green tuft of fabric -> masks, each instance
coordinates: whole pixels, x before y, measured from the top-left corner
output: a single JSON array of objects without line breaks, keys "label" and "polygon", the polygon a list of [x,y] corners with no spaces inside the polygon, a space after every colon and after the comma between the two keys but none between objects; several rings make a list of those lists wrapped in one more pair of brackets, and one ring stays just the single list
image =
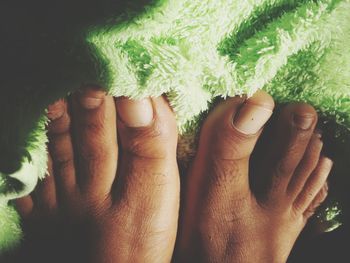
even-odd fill
[{"label": "green tuft of fabric", "polygon": [[135,69],[137,75],[138,83],[141,87],[146,83],[147,79],[152,73],[154,66],[151,65],[151,56],[145,47],[144,48],[141,44],[134,40],[128,40],[126,43],[122,44],[117,43],[115,48],[121,49],[123,53],[124,52],[125,52],[129,59],[129,63],[133,65],[134,65]]},{"label": "green tuft of fabric", "polygon": [[[22,237],[22,234],[20,226],[20,218],[13,206],[11,206],[5,203],[0,203],[0,251],[4,252],[5,251],[9,251],[13,248],[18,245]],[[1,257],[1,252],[0,255]]]}]

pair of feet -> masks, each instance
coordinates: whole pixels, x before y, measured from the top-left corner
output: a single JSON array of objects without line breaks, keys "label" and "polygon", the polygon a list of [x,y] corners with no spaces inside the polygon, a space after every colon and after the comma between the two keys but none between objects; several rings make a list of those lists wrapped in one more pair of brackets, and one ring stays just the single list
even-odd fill
[{"label": "pair of feet", "polygon": [[321,136],[315,130],[317,115],[313,107],[303,104],[292,104],[285,107],[271,124],[269,130],[262,135],[263,127],[273,114],[274,102],[269,95],[261,91],[248,100],[239,97],[231,98],[217,106],[209,116],[202,128],[198,151],[186,179],[184,194],[180,210],[180,181],[176,158],[177,137],[176,120],[164,97],[135,101],[124,98],[115,99],[96,89],[88,89],[69,98],[69,103],[62,100],[49,107],[49,115],[51,121],[48,128],[49,144],[49,176],[40,183],[32,195],[18,200],[16,204],[24,220],[25,239],[17,257],[32,262],[72,262],[169,262],[173,258],[179,262],[285,262],[295,241],[311,215],[327,195],[327,178],[332,166],[332,161],[321,155],[322,145]]}]

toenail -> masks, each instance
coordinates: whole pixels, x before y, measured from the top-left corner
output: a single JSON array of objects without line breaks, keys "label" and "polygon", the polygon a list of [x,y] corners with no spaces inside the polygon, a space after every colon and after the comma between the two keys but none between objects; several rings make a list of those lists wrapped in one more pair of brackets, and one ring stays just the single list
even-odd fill
[{"label": "toenail", "polygon": [[80,100],[81,105],[85,108],[88,109],[95,109],[101,105],[103,101],[103,99],[97,98],[86,97],[82,97]]},{"label": "toenail", "polygon": [[299,128],[303,130],[307,130],[311,128],[313,123],[314,123],[315,117],[313,114],[304,114],[302,115],[298,114],[294,114],[294,116],[293,120],[295,125]]},{"label": "toenail", "polygon": [[324,165],[330,168],[331,169],[334,163],[333,160],[325,156],[322,156],[321,158]]},{"label": "toenail", "polygon": [[133,127],[135,128],[140,127],[144,127],[148,126],[152,123],[154,114],[151,99],[147,98],[142,100],[133,100],[125,98],[119,98],[117,101],[117,107],[118,115],[123,122],[129,127]]},{"label": "toenail", "polygon": [[60,100],[48,106],[48,111],[47,115],[50,120],[54,120],[58,119],[62,117],[65,111],[64,103],[63,100]]},{"label": "toenail", "polygon": [[322,139],[322,132],[318,130],[315,131],[313,136],[319,139]]},{"label": "toenail", "polygon": [[233,124],[236,129],[242,133],[247,135],[251,135],[257,133],[265,124],[269,119],[273,113],[272,109],[264,107],[263,105],[257,105],[245,103],[234,117]]},{"label": "toenail", "polygon": [[95,109],[101,105],[104,99],[105,94],[101,92],[102,93],[95,96],[94,95],[96,94],[90,94],[92,93],[91,90],[87,90],[83,91],[79,91],[79,94],[78,99],[82,107],[89,110],[91,109]]},{"label": "toenail", "polygon": [[327,181],[324,186],[324,189],[327,194],[329,191],[329,185]]}]

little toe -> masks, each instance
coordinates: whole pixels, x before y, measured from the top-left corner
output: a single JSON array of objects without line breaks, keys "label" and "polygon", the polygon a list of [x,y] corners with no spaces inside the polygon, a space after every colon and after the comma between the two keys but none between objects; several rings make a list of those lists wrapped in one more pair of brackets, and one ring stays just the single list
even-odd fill
[{"label": "little toe", "polygon": [[52,160],[50,155],[49,154],[48,163],[48,175],[43,179],[39,181],[32,195],[35,195],[35,202],[34,206],[35,206],[36,213],[39,213],[40,215],[47,216],[53,215],[56,213],[57,207],[56,193],[55,184],[52,165]]},{"label": "little toe", "polygon": [[328,188],[328,183],[325,183],[314,199],[304,213],[304,217],[306,220],[313,216],[315,212],[325,200],[326,199],[328,195],[328,191],[329,187]]},{"label": "little toe", "polygon": [[[261,170],[264,174],[258,179],[262,181],[260,191],[264,198],[273,203],[278,200],[281,194],[285,195],[287,188],[292,177],[303,157],[311,139],[317,122],[317,114],[314,108],[306,104],[298,103],[300,104],[290,104],[281,110],[277,120],[273,125],[274,129],[270,135],[269,140],[270,148],[261,162]],[[313,162],[306,158],[305,163],[301,165],[308,170],[313,167]],[[308,157],[313,154],[308,153]]]},{"label": "little toe", "polygon": [[333,161],[326,157],[322,156],[319,161],[315,169],[310,176],[306,182],[302,190],[294,202],[293,207],[295,211],[304,214],[307,209],[311,204],[317,195],[325,184],[333,166]]},{"label": "little toe", "polygon": [[74,144],[76,148],[77,174],[77,178],[80,189],[83,193],[94,199],[107,199],[111,191],[111,188],[116,175],[118,156],[116,111],[114,101],[111,96],[107,96],[103,90],[95,88],[86,88],[84,91],[78,92],[72,97],[72,105]]}]

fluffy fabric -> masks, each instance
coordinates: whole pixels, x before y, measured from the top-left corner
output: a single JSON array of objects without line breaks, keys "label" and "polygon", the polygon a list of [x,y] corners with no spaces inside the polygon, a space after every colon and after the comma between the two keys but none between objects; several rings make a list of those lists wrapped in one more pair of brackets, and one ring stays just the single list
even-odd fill
[{"label": "fluffy fabric", "polygon": [[[83,84],[92,83],[105,87],[111,95],[138,98],[166,94],[176,114],[181,135],[178,154],[181,165],[184,169],[196,150],[196,137],[202,120],[218,98],[246,94],[251,95],[259,89],[266,89],[280,103],[292,101],[305,101],[313,105],[320,113],[327,147],[336,163],[332,184],[337,190],[330,200],[337,205],[346,199],[346,189],[349,185],[348,169],[350,138],[350,44],[350,0],[267,0],[242,1],[234,0],[159,0],[147,5],[136,15],[118,17],[108,14],[105,20],[88,25],[81,23],[64,34],[59,30],[53,39],[58,40],[49,47],[55,47],[54,51],[62,49],[62,59],[55,57],[59,63],[47,67],[56,72],[29,78],[36,86],[29,84],[14,95],[11,89],[18,89],[19,82],[12,78],[5,82],[4,92],[8,95],[0,98],[1,135],[0,142],[1,155],[0,166],[0,250],[11,249],[20,239],[19,220],[11,205],[11,200],[26,195],[32,191],[38,179],[45,177],[46,163],[45,107],[55,100],[66,95]],[[329,205],[317,216],[328,224],[328,230],[339,225],[339,210]],[[39,62],[37,68],[45,67]]]}]

